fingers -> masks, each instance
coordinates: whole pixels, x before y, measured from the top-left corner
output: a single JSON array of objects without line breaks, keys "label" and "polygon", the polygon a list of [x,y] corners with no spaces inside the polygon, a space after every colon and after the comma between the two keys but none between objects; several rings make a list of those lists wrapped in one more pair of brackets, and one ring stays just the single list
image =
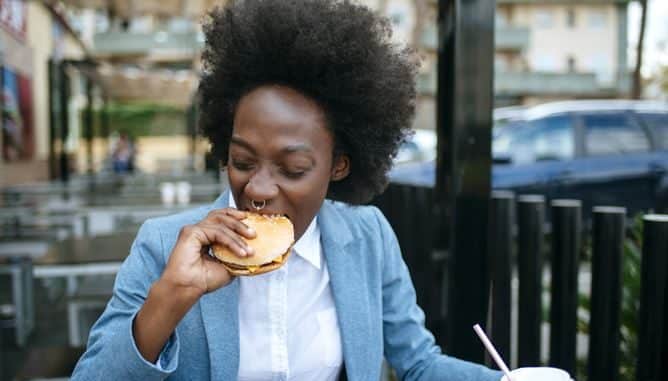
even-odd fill
[{"label": "fingers", "polygon": [[253,249],[248,245],[244,239],[254,239],[257,234],[240,220],[246,217],[246,212],[231,208],[214,210],[210,212],[205,219],[196,224],[183,227],[180,233],[179,241],[184,242],[190,242],[195,245],[199,252],[203,247],[215,244],[222,245],[237,255],[241,257],[253,255]]},{"label": "fingers", "polygon": [[244,219],[246,217],[247,213],[244,211],[233,208],[227,208],[219,209],[215,209],[209,212],[207,216],[208,217],[210,217],[216,215],[224,215],[232,217],[238,220]]},{"label": "fingers", "polygon": [[201,242],[206,245],[218,244],[224,246],[236,254],[242,257],[254,254],[253,253],[253,249],[249,246],[246,243],[235,231],[223,225],[206,223],[203,222],[198,225],[206,237],[206,243]]},{"label": "fingers", "polygon": [[211,211],[205,220],[224,225],[238,234],[249,239],[255,238],[256,234],[254,230],[243,223],[241,219],[245,218],[246,213],[235,209],[228,208],[226,209]]}]

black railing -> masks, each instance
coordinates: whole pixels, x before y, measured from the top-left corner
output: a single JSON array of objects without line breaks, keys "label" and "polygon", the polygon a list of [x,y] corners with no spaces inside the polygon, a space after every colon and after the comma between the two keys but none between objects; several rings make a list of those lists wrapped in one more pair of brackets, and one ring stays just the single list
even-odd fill
[{"label": "black railing", "polygon": [[[591,237],[585,235],[580,202],[575,200],[555,200],[550,203],[550,220],[545,222],[546,203],[542,196],[520,196],[516,199],[511,192],[493,192],[491,203],[491,227],[480,226],[480,239],[484,239],[489,231],[490,246],[491,313],[488,330],[503,356],[511,358],[512,281],[515,268],[519,291],[517,302],[517,366],[542,366],[541,349],[548,348],[547,363],[564,369],[576,376],[576,362],[579,262],[584,242],[592,242],[590,318],[588,327],[589,347],[586,371],[588,380],[618,380],[620,363],[620,325],[622,282],[622,257],[624,244],[626,212],[624,208],[600,207],[593,208]],[[418,302],[426,312],[428,328],[442,332],[447,326],[447,278],[448,254],[441,248],[446,247],[438,228],[431,221],[439,221],[432,188],[391,183],[387,191],[374,202],[384,213],[395,230],[405,259],[415,284]],[[639,317],[636,380],[643,381],[668,379],[668,265],[668,216],[646,215],[644,219],[640,310],[634,314]],[[543,286],[549,278],[549,320],[544,323]],[[549,345],[541,342],[541,326],[545,323],[550,325]],[[552,244],[544,245],[547,237]]]},{"label": "black railing", "polygon": [[[518,317],[518,326],[523,328],[518,332],[518,366],[525,366],[536,365],[540,360],[541,340],[542,282],[544,229],[545,211],[545,200],[543,196],[519,196],[517,208],[518,212],[518,249],[517,262],[519,281],[519,289],[518,306],[520,306]],[[493,327],[493,330],[505,330],[509,325]],[[499,309],[505,308],[510,311],[511,304],[503,305]],[[516,222],[511,218],[509,223],[512,227]],[[493,301],[493,304],[502,303],[499,301]],[[505,238],[512,241],[512,236]],[[492,271],[506,271],[495,269]]]}]

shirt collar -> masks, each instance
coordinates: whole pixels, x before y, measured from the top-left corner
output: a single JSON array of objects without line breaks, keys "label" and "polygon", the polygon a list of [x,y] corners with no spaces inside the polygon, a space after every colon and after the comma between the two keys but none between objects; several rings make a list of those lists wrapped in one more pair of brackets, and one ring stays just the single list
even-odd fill
[{"label": "shirt collar", "polygon": [[[321,269],[320,240],[320,230],[317,221],[317,215],[311,222],[304,233],[300,238],[293,246],[294,253],[296,254],[319,270]],[[232,194],[232,192],[229,192],[229,206],[236,209],[236,203]]]}]

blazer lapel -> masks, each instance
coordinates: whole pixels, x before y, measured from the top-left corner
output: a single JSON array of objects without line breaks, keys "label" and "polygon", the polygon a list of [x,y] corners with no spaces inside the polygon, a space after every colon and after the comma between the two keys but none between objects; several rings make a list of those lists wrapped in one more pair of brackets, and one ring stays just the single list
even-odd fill
[{"label": "blazer lapel", "polygon": [[[330,277],[331,286],[341,332],[343,353],[346,373],[349,381],[366,380],[369,367],[366,359],[373,358],[369,351],[371,346],[365,344],[365,334],[371,326],[369,306],[365,297],[367,293],[359,289],[367,285],[360,261],[356,256],[360,252],[359,243],[355,241],[346,221],[342,218],[329,201],[325,201],[318,216],[318,222],[321,228],[321,238],[324,254]],[[239,362],[239,324],[238,315],[239,293],[239,281],[235,280],[227,286],[204,296],[200,300],[203,323],[208,341],[211,380],[230,380],[237,379]],[[214,208],[227,208],[229,193],[225,192],[214,202]]]},{"label": "blazer lapel", "polygon": [[[235,279],[227,286],[201,297],[199,302],[201,308],[203,325],[206,333],[211,373],[211,380],[232,380],[237,379],[239,362],[239,326],[238,315],[239,293],[239,281]],[[213,204],[213,209],[226,208],[229,203],[229,191],[225,191]]]},{"label": "blazer lapel", "polygon": [[365,276],[359,261],[356,257],[359,253],[359,243],[354,240],[346,221],[338,214],[333,206],[327,200],[321,209],[318,222],[321,228],[321,239],[323,246],[323,250],[329,273],[332,291],[336,308],[341,334],[344,359],[347,376],[350,381],[367,379],[366,371],[370,367],[366,359],[374,358],[368,353],[370,346],[364,344],[365,332],[369,332],[370,322],[370,314],[368,304],[364,295],[368,294],[359,288],[366,287]]}]

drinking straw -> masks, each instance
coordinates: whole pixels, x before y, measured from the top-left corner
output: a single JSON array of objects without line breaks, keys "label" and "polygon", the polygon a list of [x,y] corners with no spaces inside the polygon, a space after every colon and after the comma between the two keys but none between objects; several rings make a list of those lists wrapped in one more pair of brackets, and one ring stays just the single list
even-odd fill
[{"label": "drinking straw", "polygon": [[510,371],[505,363],[485,333],[479,325],[480,324],[473,325],[474,330],[479,337],[485,347],[495,362],[499,367],[505,374],[507,381],[513,381],[510,375]]}]

